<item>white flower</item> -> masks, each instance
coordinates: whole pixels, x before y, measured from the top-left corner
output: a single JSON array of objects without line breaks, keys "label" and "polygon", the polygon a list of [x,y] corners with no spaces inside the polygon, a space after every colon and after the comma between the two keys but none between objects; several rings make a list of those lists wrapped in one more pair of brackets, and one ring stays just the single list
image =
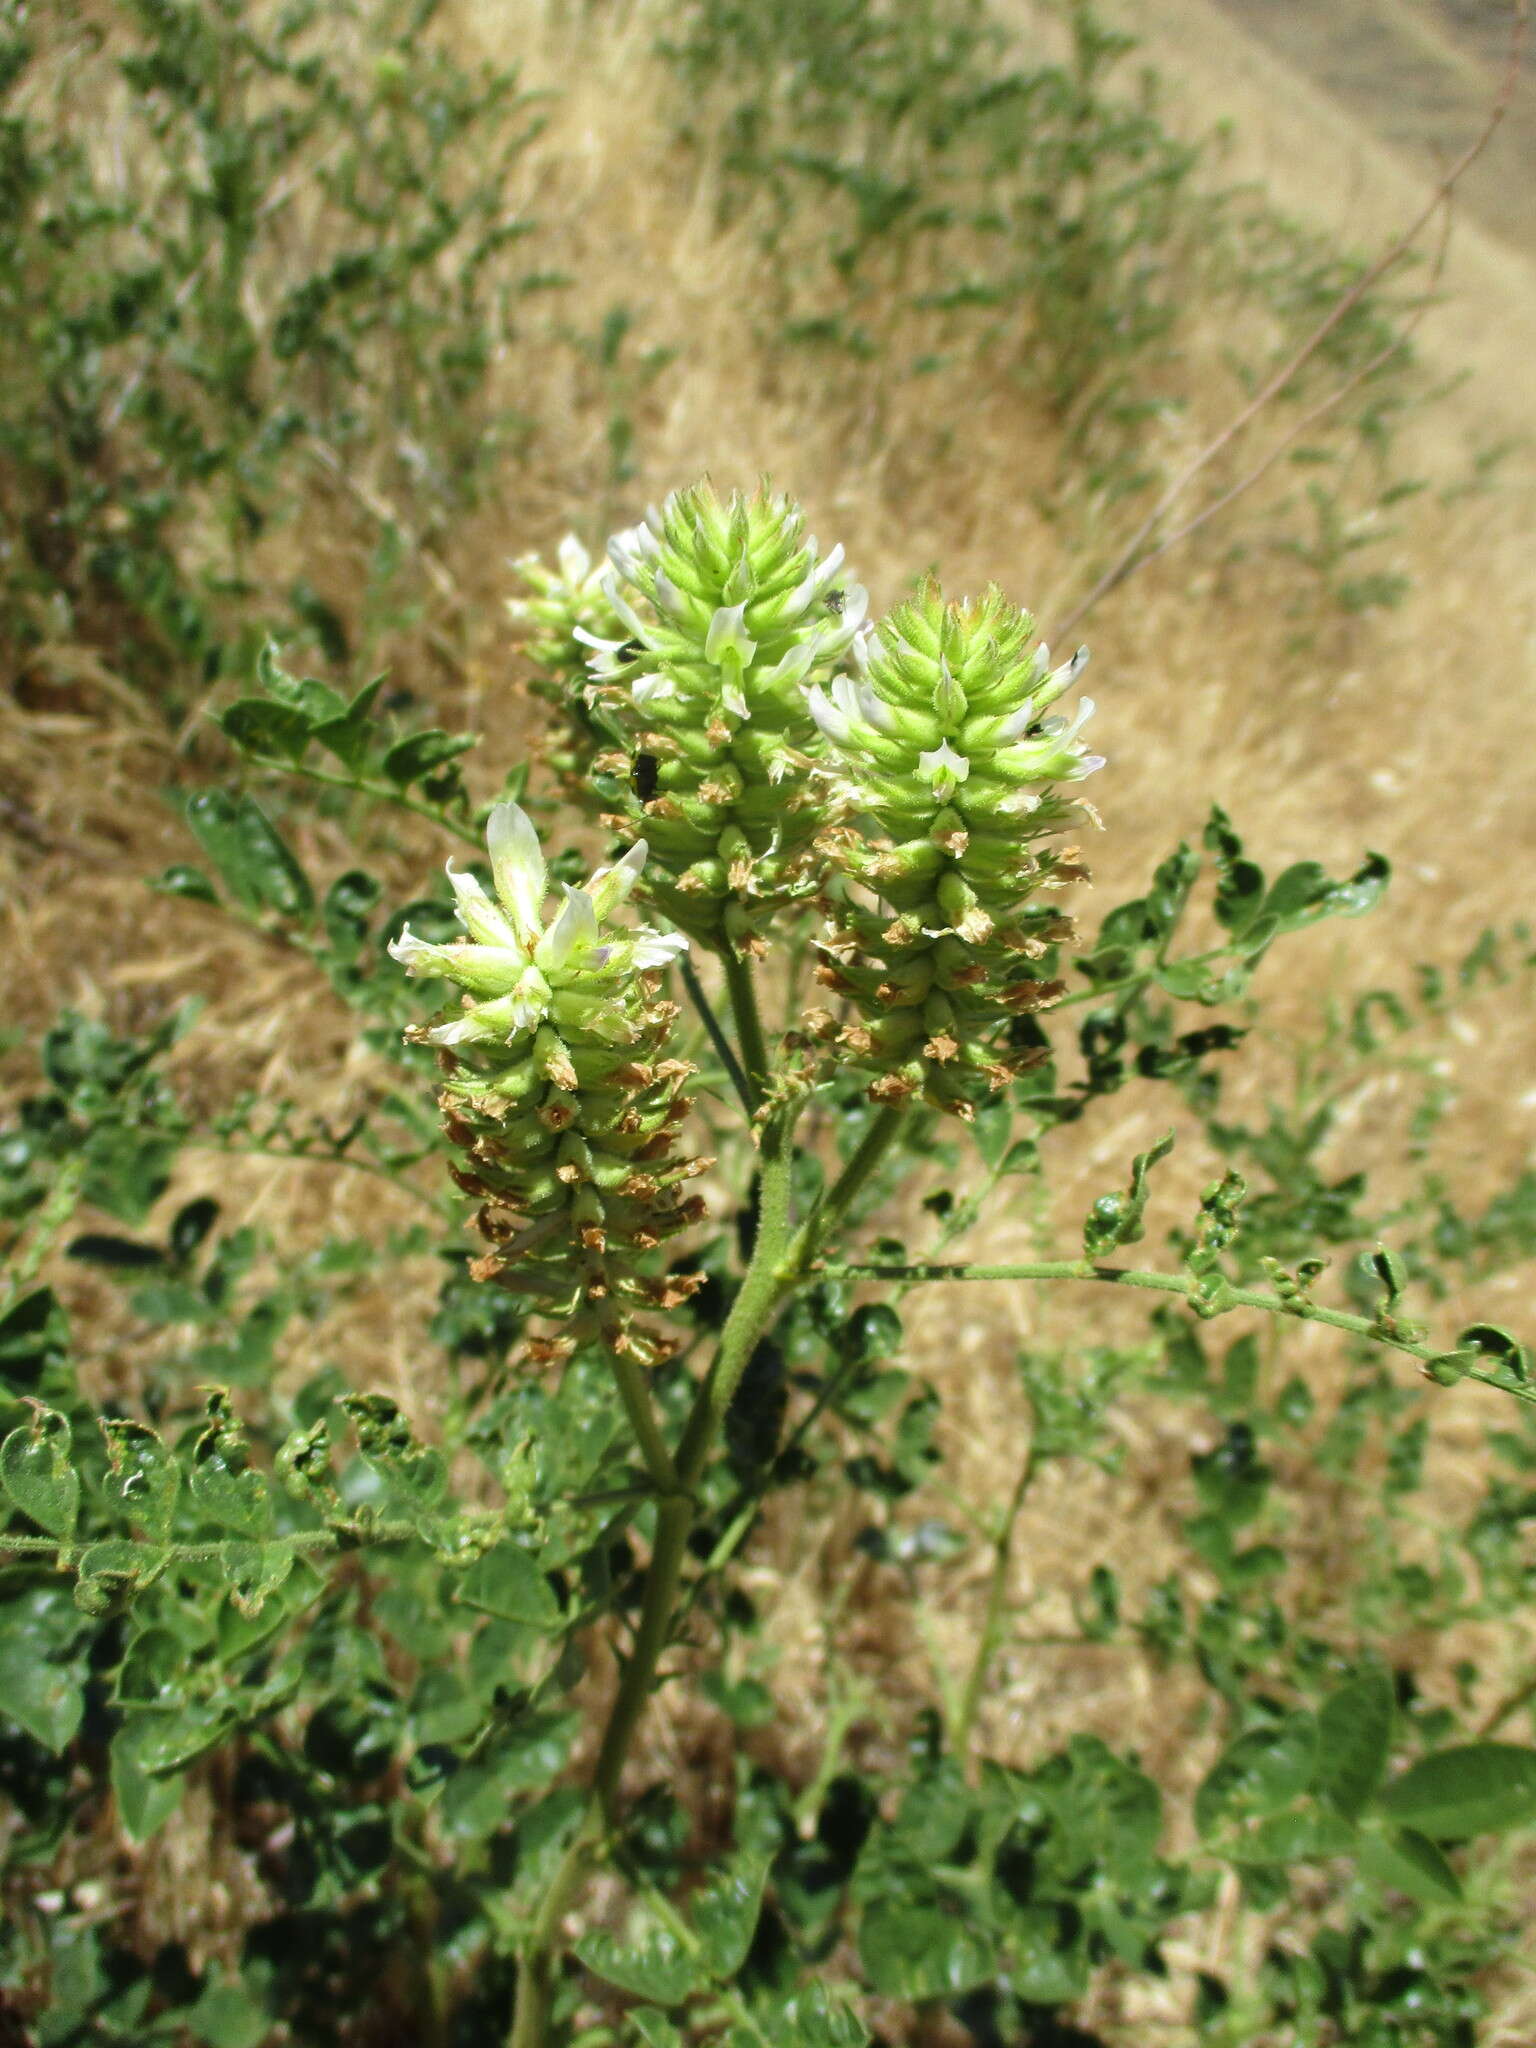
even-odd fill
[{"label": "white flower", "polygon": [[633,644],[628,641],[602,638],[579,624],[572,628],[573,637],[579,642],[595,651],[587,657],[587,668],[594,678],[604,678],[619,673],[626,663]]},{"label": "white flower", "polygon": [[[1087,646],[1080,646],[1071,658],[1046,677],[1043,685],[1033,691],[1033,706],[1036,715],[1068,690],[1087,665],[1090,657]],[[1048,649],[1041,648],[1041,665],[1042,669],[1048,659]]]},{"label": "white flower", "polygon": [[899,729],[899,721],[892,707],[882,700],[864,677],[840,676],[833,681],[832,698],[851,717],[859,718],[876,732],[893,736]]},{"label": "white flower", "polygon": [[565,887],[561,909],[547,925],[543,916],[548,874],[534,827],[520,806],[496,805],[487,820],[487,842],[497,899],[494,903],[474,876],[448,869],[458,915],[470,939],[435,946],[405,929],[388,950],[410,975],[440,975],[459,984],[471,999],[463,1013],[429,1030],[428,1039],[442,1045],[507,1042],[557,1013],[606,1040],[622,1041],[629,1033],[637,973],[668,965],[686,951],[687,939],[647,929],[600,931],[603,922],[627,900],[645,864],[647,847],[640,841],[615,864],[595,870],[584,889]]},{"label": "white flower", "polygon": [[845,588],[840,624],[852,644],[863,633],[869,600],[867,588],[861,584],[853,583]]},{"label": "white flower", "polygon": [[524,961],[522,953],[516,948],[471,945],[461,941],[440,946],[421,939],[406,926],[388,948],[390,955],[413,975],[440,976],[454,980],[476,994],[495,995],[505,991],[509,977],[520,974]]},{"label": "white flower", "polygon": [[653,538],[643,524],[616,534],[607,543],[608,558],[628,582],[635,582],[642,564],[657,552]]},{"label": "white flower", "polygon": [[537,942],[534,951],[534,962],[542,971],[551,972],[576,964],[598,947],[598,929],[596,916],[591,897],[582,890],[566,888],[563,906],[555,921]]},{"label": "white flower", "polygon": [[493,807],[487,822],[487,844],[497,896],[509,911],[517,936],[522,940],[537,931],[547,884],[545,864],[533,824],[517,804],[505,803]]},{"label": "white flower", "polygon": [[797,618],[821,595],[830,587],[845,557],[845,551],[842,543],[836,544],[822,562],[815,564],[817,545],[814,537],[809,537],[806,546],[814,565],[798,586],[781,601],[784,619],[791,620]]},{"label": "white flower", "polygon": [[630,685],[631,696],[638,707],[652,702],[672,700],[676,695],[676,685],[672,679],[661,673],[650,673],[633,679]]},{"label": "white flower", "polygon": [[1104,765],[1104,757],[1087,755],[1077,735],[1095,710],[1093,699],[1083,698],[1070,722],[1058,716],[1040,721],[1036,735],[999,751],[996,765],[1012,774],[1025,774],[1036,780],[1078,780]]},{"label": "white flower", "polygon": [[750,714],[748,702],[743,687],[737,678],[728,674],[722,685],[721,694],[721,701],[725,709],[736,717],[744,721],[748,719]]},{"label": "white flower", "polygon": [[663,571],[657,570],[654,577],[653,588],[654,601],[659,609],[675,619],[690,619],[694,608],[692,603]]},{"label": "white flower", "polygon": [[626,901],[645,865],[648,854],[647,841],[640,840],[613,866],[596,870],[587,884],[587,891],[599,922],[603,922]]},{"label": "white flower", "polygon": [[771,668],[761,672],[756,679],[762,687],[789,686],[800,683],[814,664],[820,651],[822,636],[814,632],[807,639],[796,644]]},{"label": "white flower", "polygon": [[813,719],[824,737],[838,747],[849,748],[854,744],[855,727],[849,715],[831,699],[821,685],[815,685],[807,692],[807,705]]},{"label": "white flower", "polygon": [[618,576],[611,567],[600,577],[600,587],[613,610],[634,638],[646,645],[649,631],[620,589]]},{"label": "white flower", "polygon": [[591,558],[587,550],[575,535],[566,535],[557,546],[557,558],[561,575],[566,585],[575,590],[585,584],[592,570]]},{"label": "white flower", "polygon": [[682,934],[664,934],[643,927],[636,936],[631,955],[638,969],[656,968],[668,966],[688,951],[688,940]]},{"label": "white flower", "polygon": [[[751,663],[758,645],[746,632],[744,623],[745,603],[716,608],[707,631],[704,651],[706,660],[714,666],[724,666],[728,653],[736,653],[743,667]],[[744,707],[740,715],[746,716]]]},{"label": "white flower", "polygon": [[969,777],[971,763],[965,756],[952,749],[946,740],[937,748],[919,755],[918,766],[919,772],[928,778],[935,796],[942,802],[947,801],[957,787]]},{"label": "white flower", "polygon": [[457,872],[450,859],[446,865],[446,872],[456,900],[456,910],[461,922],[474,940],[483,946],[506,948],[516,947],[520,934],[487,896],[477,878],[470,874]]}]

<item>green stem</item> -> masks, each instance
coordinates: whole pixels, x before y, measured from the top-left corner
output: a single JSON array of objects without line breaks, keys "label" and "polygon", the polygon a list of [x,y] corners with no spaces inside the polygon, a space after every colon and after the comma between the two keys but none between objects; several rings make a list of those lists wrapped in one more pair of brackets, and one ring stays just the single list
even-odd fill
[{"label": "green stem", "polygon": [[643,1370],[634,1357],[609,1346],[609,1363],[648,1474],[663,1495],[678,1491],[679,1482],[677,1471],[660,1429]]},{"label": "green stem", "polygon": [[443,1220],[453,1220],[457,1204],[451,1201],[440,1201],[384,1164],[336,1152],[298,1150],[260,1144],[237,1145],[204,1138],[193,1138],[185,1142],[182,1149],[192,1152],[210,1152],[221,1156],[250,1158],[343,1168],[380,1178],[430,1209]]},{"label": "green stem", "polygon": [[765,1037],[758,1006],[755,982],[750,959],[737,955],[728,944],[720,954],[744,1070],[745,1088],[744,1099],[750,1115],[755,1116],[761,1108],[769,1077],[769,1062]]},{"label": "green stem", "polygon": [[990,1666],[1000,1646],[1007,1612],[1007,1593],[1016,1524],[1036,1468],[1032,1445],[1022,1467],[994,1541],[994,1555],[982,1628],[975,1655],[958,1710],[952,1739],[955,1751],[964,1761],[967,1757]]},{"label": "green stem", "polygon": [[322,785],[370,797],[421,817],[457,837],[463,844],[483,849],[483,835],[445,814],[441,809],[413,798],[396,786],[372,781],[364,777],[346,776],[310,764],[252,754],[253,765],[301,777]]},{"label": "green stem", "polygon": [[[693,1494],[750,1357],[811,1265],[816,1250],[871,1176],[903,1120],[898,1110],[881,1111],[828,1195],[797,1233],[792,1228],[793,1139],[799,1104],[791,1101],[768,1111],[760,1132],[758,1221],[751,1258],[723,1330],[715,1361],[697,1393],[675,1460],[677,1490],[662,1498],[636,1632],[603,1735],[582,1821],[559,1865],[523,1946],[510,2048],[543,2048],[562,1946],[562,1927],[615,1825],[622,1768],[654,1687],[659,1661],[672,1632],[696,1510]],[[727,954],[724,966],[745,1073],[760,1103],[766,1093],[768,1062],[750,964]]]},{"label": "green stem", "polygon": [[791,1251],[798,1256],[797,1279],[803,1273],[818,1247],[845,1217],[885,1157],[896,1134],[902,1128],[906,1112],[905,1104],[889,1105],[879,1110],[830,1190],[826,1192],[798,1236]]},{"label": "green stem", "polygon": [[[726,1511],[726,1528],[700,1573],[701,1582],[719,1572],[746,1540],[771,1482],[771,1465],[765,1473],[740,1488]],[[829,1406],[836,1401],[857,1369],[856,1360],[847,1359],[823,1379],[813,1400],[790,1433],[781,1450],[780,1458],[790,1458]],[[940,1249],[960,1236],[975,1218],[985,1197],[995,1188],[1001,1175],[995,1167],[989,1174],[979,1196],[972,1196],[956,1207],[938,1235]],[[869,1170],[861,1160],[856,1184],[848,1191],[841,1176],[836,1186],[840,1214],[868,1177]],[[968,1505],[955,1503],[960,1512],[970,1516]]]},{"label": "green stem", "polygon": [[[263,1551],[287,1550],[296,1554],[369,1544],[407,1541],[419,1536],[414,1524],[402,1522],[335,1526],[263,1539]],[[147,1568],[159,1573],[173,1563],[218,1561],[230,1550],[250,1548],[248,1540],[232,1538],[201,1543],[135,1544],[145,1554]],[[54,1538],[9,1534],[0,1529],[0,1554],[51,1556],[65,1569],[76,1569],[98,1539],[76,1544]],[[113,1572],[110,1577],[126,1576]]]},{"label": "green stem", "polygon": [[24,1248],[18,1253],[12,1248],[15,1263],[5,1278],[3,1301],[6,1308],[34,1278],[56,1239],[72,1218],[79,1201],[87,1163],[83,1152],[65,1161],[58,1171],[54,1185],[29,1226],[30,1235],[23,1239]]},{"label": "green stem", "polygon": [[1536,1675],[1534,1675],[1496,1705],[1476,1731],[1479,1740],[1488,1740],[1497,1734],[1516,1713],[1536,1699]]},{"label": "green stem", "polygon": [[619,1786],[629,1747],[653,1688],[656,1669],[668,1637],[693,1519],[692,1501],[676,1493],[660,1504],[657,1528],[635,1639],[607,1722],[582,1821],[559,1863],[525,1945],[518,1974],[514,2020],[508,2048],[543,2048],[561,1948],[562,1924],[603,1851],[606,1836],[616,1821]]},{"label": "green stem", "polygon": [[683,983],[716,1053],[720,1059],[739,1098],[749,1115],[753,1114],[756,1106],[749,1083],[734,1049],[727,1038],[698,978],[690,957],[684,953],[679,964]]},{"label": "green stem", "polygon": [[[1205,1318],[1237,1308],[1251,1308],[1289,1319],[1326,1325],[1396,1350],[1428,1364],[1445,1357],[1446,1352],[1399,1333],[1370,1318],[1324,1307],[1301,1295],[1287,1297],[1225,1283],[1214,1300],[1201,1292],[1196,1282],[1186,1275],[1103,1266],[1084,1259],[1001,1264],[917,1263],[826,1264],[819,1269],[826,1278],[893,1278],[913,1283],[949,1281],[1088,1281],[1161,1292],[1186,1300]],[[1536,1387],[1518,1387],[1494,1373],[1470,1366],[1461,1375],[1536,1404]]]},{"label": "green stem", "polygon": [[619,1785],[631,1741],[648,1703],[660,1657],[666,1646],[695,1512],[692,1500],[676,1494],[660,1504],[655,1538],[636,1632],[615,1703],[604,1732],[592,1788],[606,1828],[616,1821]]},{"label": "green stem", "polygon": [[756,1345],[772,1325],[800,1276],[790,1260],[794,1109],[786,1106],[769,1115],[761,1134],[756,1238],[750,1263],[727,1316],[716,1358],[697,1394],[677,1456],[682,1485],[694,1487]]}]

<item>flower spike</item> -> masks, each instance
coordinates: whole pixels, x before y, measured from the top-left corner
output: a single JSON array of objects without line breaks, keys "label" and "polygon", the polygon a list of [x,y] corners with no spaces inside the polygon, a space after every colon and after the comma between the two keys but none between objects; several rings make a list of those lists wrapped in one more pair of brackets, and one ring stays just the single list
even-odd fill
[{"label": "flower spike", "polygon": [[1085,699],[1071,719],[1043,714],[1081,672],[1086,651],[1050,675],[1044,650],[1032,645],[1033,621],[993,589],[976,604],[947,604],[933,587],[883,620],[860,651],[856,674],[811,692],[810,710],[826,743],[824,770],[843,821],[826,835],[827,852],[843,886],[832,894],[821,974],[859,1013],[838,1041],[844,1054],[874,1072],[870,1093],[882,1101],[917,1093],[962,1117],[1036,1056],[1017,1020],[1050,1003],[1061,986],[1049,979],[1050,950],[1073,930],[1059,912],[1029,905],[1029,897],[1082,876],[1071,856],[1034,843],[1092,814],[1058,795],[1056,785],[1080,780],[1104,764],[1079,738],[1093,705]]},{"label": "flower spike", "polygon": [[[707,945],[759,950],[761,926],[776,906],[803,896],[816,884],[814,845],[822,804],[808,772],[819,749],[815,705],[849,654],[868,602],[858,585],[838,586],[843,549],[821,555],[798,506],[768,492],[722,500],[707,483],[673,494],[639,526],[610,541],[602,589],[625,637],[581,636],[590,653],[591,701],[620,744],[596,763],[610,821],[645,833],[653,852],[645,890],[671,921]],[[648,762],[649,786],[637,785],[637,763]]]},{"label": "flower spike", "polygon": [[527,1296],[544,1313],[585,1318],[611,1347],[655,1356],[658,1342],[632,1322],[635,1306],[680,1300],[692,1282],[646,1271],[643,1255],[699,1218],[701,1205],[681,1189],[701,1166],[675,1153],[673,1134],[689,1107],[681,1092],[689,1068],[660,1056],[677,1010],[659,997],[658,973],[687,950],[685,936],[610,924],[642,872],[647,854],[643,841],[565,896],[555,916],[546,919],[547,870],[533,825],[518,805],[502,804],[491,811],[486,830],[495,901],[473,875],[449,871],[465,939],[438,946],[405,930],[388,949],[409,974],[448,979],[462,991],[460,1007],[407,1034],[437,1047],[444,1077],[440,1101],[448,1134],[466,1157],[453,1178],[480,1201],[479,1224],[494,1248],[473,1270]]}]

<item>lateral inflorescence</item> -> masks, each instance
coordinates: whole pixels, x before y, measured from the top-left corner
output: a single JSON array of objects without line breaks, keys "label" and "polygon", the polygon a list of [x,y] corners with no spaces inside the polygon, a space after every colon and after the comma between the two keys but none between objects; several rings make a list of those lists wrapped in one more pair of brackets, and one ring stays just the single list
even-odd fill
[{"label": "lateral inflorescence", "polygon": [[1040,1055],[1022,1019],[1052,1003],[1061,987],[1040,970],[1054,947],[1074,936],[1072,921],[1041,897],[1084,875],[1074,851],[1040,843],[1094,814],[1053,787],[1081,779],[1102,764],[1078,737],[1093,707],[1085,698],[1071,720],[1048,713],[1082,671],[1085,651],[1052,672],[1030,617],[990,588],[977,603],[947,603],[932,585],[917,599],[899,606],[856,649],[855,672],[809,692],[812,714],[827,743],[829,796],[841,819],[822,839],[833,874],[819,978],[857,1013],[841,1029],[828,1011],[813,1015],[813,1030],[872,1075],[870,1095],[888,1103],[915,1096],[962,1117]]},{"label": "lateral inflorescence", "polygon": [[659,996],[661,970],[686,950],[686,938],[609,923],[643,871],[647,849],[641,841],[613,866],[600,869],[545,922],[546,870],[533,826],[517,805],[493,808],[487,834],[495,900],[473,875],[448,869],[466,939],[435,946],[405,931],[389,950],[412,974],[444,977],[463,991],[460,1007],[408,1034],[439,1049],[444,1130],[464,1157],[451,1170],[458,1185],[481,1202],[477,1222],[492,1248],[471,1270],[526,1297],[542,1312],[594,1330],[612,1349],[650,1360],[663,1349],[659,1338],[633,1321],[635,1309],[673,1307],[698,1284],[687,1276],[654,1273],[645,1256],[702,1216],[702,1203],[684,1185],[709,1164],[678,1153],[675,1134],[691,1106],[683,1091],[692,1068],[665,1054],[677,1007]]}]

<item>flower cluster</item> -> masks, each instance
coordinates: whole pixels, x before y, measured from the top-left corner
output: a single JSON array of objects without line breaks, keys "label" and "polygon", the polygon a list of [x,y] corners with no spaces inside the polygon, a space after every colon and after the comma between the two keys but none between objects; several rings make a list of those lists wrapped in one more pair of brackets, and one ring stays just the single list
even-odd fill
[{"label": "flower cluster", "polygon": [[1048,712],[1081,672],[1085,652],[1052,672],[1029,617],[991,589],[977,603],[947,604],[932,586],[921,597],[894,610],[856,650],[855,672],[810,692],[811,711],[827,743],[831,790],[847,821],[826,834],[825,847],[844,886],[829,897],[830,931],[822,946],[821,980],[855,1007],[858,1020],[839,1031],[824,1012],[815,1026],[875,1076],[870,1093],[882,1101],[918,1093],[960,1116],[1036,1057],[1024,1017],[1050,1003],[1060,986],[1040,976],[1052,946],[1072,935],[1071,921],[1029,897],[1083,876],[1070,851],[1043,849],[1037,842],[1092,813],[1054,791],[1102,766],[1078,737],[1093,705],[1084,699],[1070,720]]},{"label": "flower cluster", "polygon": [[853,645],[867,603],[862,587],[840,584],[841,546],[821,557],[798,506],[765,492],[724,502],[706,483],[673,495],[641,525],[611,540],[604,592],[621,624],[612,637],[577,629],[590,651],[591,695],[624,747],[597,760],[611,825],[645,831],[654,857],[646,894],[682,929],[707,944],[757,952],[761,924],[773,908],[814,885],[811,855],[821,816],[821,798],[808,773],[818,745],[807,685],[831,680]]},{"label": "flower cluster", "polygon": [[611,636],[622,628],[603,587],[605,566],[594,562],[577,537],[569,535],[559,543],[554,570],[530,553],[512,564],[532,594],[507,601],[509,614],[524,629],[526,652],[535,666],[534,692],[555,710],[560,723],[552,738],[547,759],[569,791],[579,797],[589,786],[593,757],[605,741],[591,715],[583,693],[588,649],[582,637]]},{"label": "flower cluster", "polygon": [[681,1189],[705,1164],[676,1154],[675,1132],[690,1106],[681,1091],[691,1069],[659,1055],[674,1022],[676,1006],[658,999],[659,971],[687,948],[683,937],[608,925],[635,885],[647,857],[643,841],[565,898],[553,920],[545,921],[546,869],[533,825],[517,805],[501,804],[490,813],[487,837],[495,900],[473,875],[448,869],[466,939],[438,946],[405,931],[389,951],[412,974],[444,977],[464,992],[458,1009],[409,1034],[440,1049],[444,1127],[467,1161],[452,1170],[459,1186],[482,1201],[478,1224],[495,1249],[473,1269],[535,1300],[546,1314],[585,1316],[614,1347],[646,1355],[655,1342],[630,1321],[631,1305],[671,1306],[689,1290],[689,1282],[643,1274],[639,1257],[699,1218],[702,1206]]}]

